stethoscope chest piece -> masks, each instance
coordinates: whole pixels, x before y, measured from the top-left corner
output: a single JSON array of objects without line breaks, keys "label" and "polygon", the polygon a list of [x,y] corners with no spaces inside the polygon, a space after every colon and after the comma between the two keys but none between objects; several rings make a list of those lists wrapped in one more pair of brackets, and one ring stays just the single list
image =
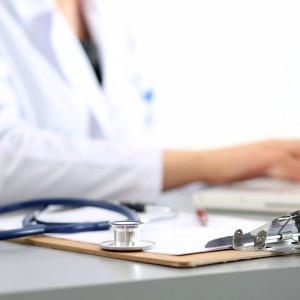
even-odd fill
[{"label": "stethoscope chest piece", "polygon": [[117,221],[110,223],[110,227],[114,232],[114,241],[106,241],[99,244],[102,249],[113,251],[140,251],[149,249],[154,246],[155,243],[151,241],[140,241],[140,229],[143,225],[143,222],[139,221],[130,221]]}]

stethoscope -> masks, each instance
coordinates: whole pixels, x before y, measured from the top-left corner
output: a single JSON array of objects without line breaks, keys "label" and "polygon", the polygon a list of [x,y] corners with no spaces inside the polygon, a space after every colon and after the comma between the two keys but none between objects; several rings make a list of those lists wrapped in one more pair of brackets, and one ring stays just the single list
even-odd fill
[{"label": "stethoscope", "polygon": [[[27,209],[37,209],[25,215],[22,222],[23,227],[15,229],[0,231],[0,240],[7,240],[17,238],[43,234],[66,233],[66,234],[93,231],[98,231],[112,229],[114,232],[114,240],[101,243],[100,247],[106,250],[117,251],[136,251],[150,249],[155,243],[151,241],[141,241],[139,233],[144,224],[141,220],[137,211],[144,211],[145,205],[136,207],[134,205],[129,208],[128,206],[100,200],[72,199],[74,198],[54,199],[37,199],[24,201],[0,206],[0,215]],[[91,207],[104,209],[121,214],[127,219],[113,222],[107,221],[69,223],[42,221],[39,217],[49,206],[54,207],[74,208]],[[173,210],[165,211],[169,208],[162,208],[162,215],[156,219],[173,217],[177,214]]]}]

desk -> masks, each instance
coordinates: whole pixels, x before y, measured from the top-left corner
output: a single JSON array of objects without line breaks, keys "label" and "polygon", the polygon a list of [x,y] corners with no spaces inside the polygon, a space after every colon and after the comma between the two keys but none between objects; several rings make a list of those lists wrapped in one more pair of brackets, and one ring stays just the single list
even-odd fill
[{"label": "desk", "polygon": [[211,300],[218,299],[241,299],[245,300],[262,299],[268,300],[281,299],[299,299],[298,289],[300,269],[300,256],[277,257],[215,265],[191,269],[178,269],[99,257],[22,245],[6,243],[0,243],[0,259],[1,263],[0,274],[1,281],[0,288],[0,299],[10,300],[61,300],[90,300],[94,299],[117,300],[141,299],[145,300],[162,299],[182,300],[207,299]]},{"label": "desk", "polygon": [[159,299],[186,300],[214,300],[241,299],[245,300],[262,299],[268,300],[281,299],[299,299],[298,285],[300,270],[300,256],[276,257],[214,265],[190,269],[181,269],[124,261],[113,259],[23,245],[0,242],[0,300],[52,300],[90,300],[94,299],[117,300],[132,300],[136,299],[147,300]]}]

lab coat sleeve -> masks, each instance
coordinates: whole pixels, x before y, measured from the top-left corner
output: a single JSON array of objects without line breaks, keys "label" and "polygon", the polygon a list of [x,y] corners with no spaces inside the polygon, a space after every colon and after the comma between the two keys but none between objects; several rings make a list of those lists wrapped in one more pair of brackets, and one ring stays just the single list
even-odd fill
[{"label": "lab coat sleeve", "polygon": [[147,149],[131,147],[110,142],[106,140],[90,139],[78,139],[66,137],[49,130],[41,130],[23,118],[17,103],[17,99],[11,84],[5,64],[0,58],[0,199],[0,203],[4,203],[33,198],[50,197],[83,197],[93,199],[118,200],[152,202],[157,199],[161,191],[162,175],[162,155],[160,149]]}]

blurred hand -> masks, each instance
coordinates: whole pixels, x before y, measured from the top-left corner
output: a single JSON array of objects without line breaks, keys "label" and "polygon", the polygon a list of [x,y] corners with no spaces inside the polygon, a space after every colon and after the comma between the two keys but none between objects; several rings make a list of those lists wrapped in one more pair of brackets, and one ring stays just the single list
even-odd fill
[{"label": "blurred hand", "polygon": [[300,182],[300,140],[270,140],[261,142],[220,149],[204,151],[165,151],[165,158],[164,189],[168,189],[196,181],[206,182],[212,184],[218,184],[231,182],[263,176],[268,176],[292,180]]}]

